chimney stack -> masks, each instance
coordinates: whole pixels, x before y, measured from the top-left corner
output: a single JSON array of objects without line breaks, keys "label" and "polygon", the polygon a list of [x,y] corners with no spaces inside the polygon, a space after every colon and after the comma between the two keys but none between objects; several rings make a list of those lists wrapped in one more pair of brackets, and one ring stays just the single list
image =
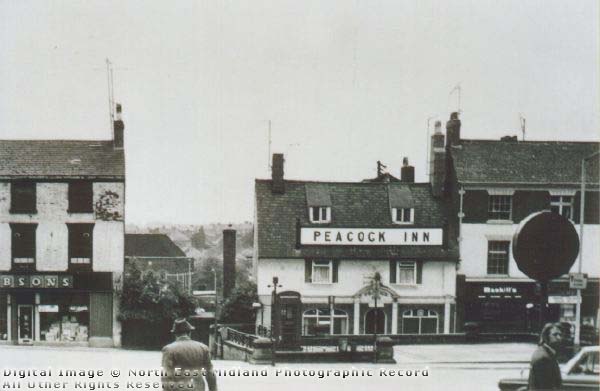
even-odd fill
[{"label": "chimney stack", "polygon": [[284,173],[284,154],[274,153],[272,159],[272,193],[277,194],[282,194],[285,192]]},{"label": "chimney stack", "polygon": [[122,119],[122,107],[120,103],[116,103],[115,118],[113,122],[113,144],[115,149],[124,149],[124,123]]},{"label": "chimney stack", "polygon": [[461,122],[458,117],[458,112],[453,112],[450,116],[450,120],[446,123],[447,137],[447,146],[453,146],[460,145],[461,141],[460,131],[461,127]]},{"label": "chimney stack", "polygon": [[445,137],[441,130],[441,122],[436,120],[434,133],[431,137],[430,148],[430,162],[429,179],[431,186],[433,196],[438,197],[442,195],[443,191],[443,186],[445,178],[446,158],[446,152],[444,147]]},{"label": "chimney stack", "polygon": [[403,161],[403,165],[401,169],[401,182],[406,183],[414,183],[415,175],[415,171],[414,166],[409,165],[408,158],[404,156]]},{"label": "chimney stack", "polygon": [[236,275],[236,230],[229,228],[223,230],[223,298],[228,298],[235,287]]}]

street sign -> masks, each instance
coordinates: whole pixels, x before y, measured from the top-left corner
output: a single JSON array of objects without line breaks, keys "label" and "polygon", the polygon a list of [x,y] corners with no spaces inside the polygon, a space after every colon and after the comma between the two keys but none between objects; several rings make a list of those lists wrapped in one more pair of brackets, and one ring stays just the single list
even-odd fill
[{"label": "street sign", "polygon": [[571,273],[569,276],[569,288],[572,289],[586,289],[587,285],[587,274],[579,273]]}]

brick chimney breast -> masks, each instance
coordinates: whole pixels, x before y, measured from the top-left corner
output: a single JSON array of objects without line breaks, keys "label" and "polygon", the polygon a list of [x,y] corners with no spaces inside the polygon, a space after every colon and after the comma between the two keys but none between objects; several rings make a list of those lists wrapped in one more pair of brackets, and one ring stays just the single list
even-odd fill
[{"label": "brick chimney breast", "polygon": [[117,103],[115,110],[115,118],[113,122],[113,144],[115,149],[124,149],[124,123],[122,119],[122,107],[120,103]]},{"label": "brick chimney breast", "polygon": [[446,124],[447,142],[447,146],[453,146],[460,145],[461,141],[460,131],[461,129],[461,122],[459,118],[459,114],[457,112],[453,112],[450,116],[450,120]]},{"label": "brick chimney breast", "polygon": [[413,165],[409,165],[408,158],[404,156],[403,161],[403,165],[401,169],[401,182],[408,183],[414,183],[415,174],[415,170]]},{"label": "brick chimney breast", "polygon": [[236,275],[236,230],[229,228],[223,230],[223,298],[228,298],[235,287]]}]

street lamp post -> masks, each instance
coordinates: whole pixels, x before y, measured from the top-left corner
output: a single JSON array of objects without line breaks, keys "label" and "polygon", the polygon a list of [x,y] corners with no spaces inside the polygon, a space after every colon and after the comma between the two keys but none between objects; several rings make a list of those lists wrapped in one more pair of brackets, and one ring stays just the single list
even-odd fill
[{"label": "street lamp post", "polygon": [[[578,265],[578,272],[581,276],[582,271],[583,249],[584,249],[583,240],[584,234],[585,200],[586,163],[586,161],[600,154],[600,152],[595,152],[581,160],[581,178],[580,201],[580,247]],[[579,287],[577,290],[576,315],[574,342],[575,347],[580,345],[581,317],[581,309],[582,293]]]},{"label": "street lamp post", "polygon": [[283,286],[279,284],[279,280],[277,276],[274,276],[272,280],[272,285],[267,286],[273,288],[272,294],[271,313],[271,335],[272,343],[271,347],[272,351],[272,358],[271,365],[275,366],[276,345],[278,341],[279,335],[279,309],[277,303],[277,288]]}]

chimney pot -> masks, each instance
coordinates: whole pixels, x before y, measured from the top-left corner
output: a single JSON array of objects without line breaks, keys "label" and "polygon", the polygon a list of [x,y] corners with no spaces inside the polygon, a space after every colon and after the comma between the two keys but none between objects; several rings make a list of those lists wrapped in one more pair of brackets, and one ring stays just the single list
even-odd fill
[{"label": "chimney pot", "polygon": [[442,130],[441,132],[441,125],[442,127],[441,120],[440,122],[439,120],[435,122],[435,131],[434,129],[435,134],[441,134]]},{"label": "chimney pot", "polygon": [[448,146],[459,145],[461,141],[460,131],[461,129],[461,122],[458,116],[459,116],[458,112],[453,112],[450,116],[450,120],[446,123],[447,137],[446,141]]},{"label": "chimney pot", "polygon": [[115,149],[124,149],[124,123],[122,119],[122,107],[120,103],[117,103],[115,110],[115,119],[113,122],[113,145]]}]

